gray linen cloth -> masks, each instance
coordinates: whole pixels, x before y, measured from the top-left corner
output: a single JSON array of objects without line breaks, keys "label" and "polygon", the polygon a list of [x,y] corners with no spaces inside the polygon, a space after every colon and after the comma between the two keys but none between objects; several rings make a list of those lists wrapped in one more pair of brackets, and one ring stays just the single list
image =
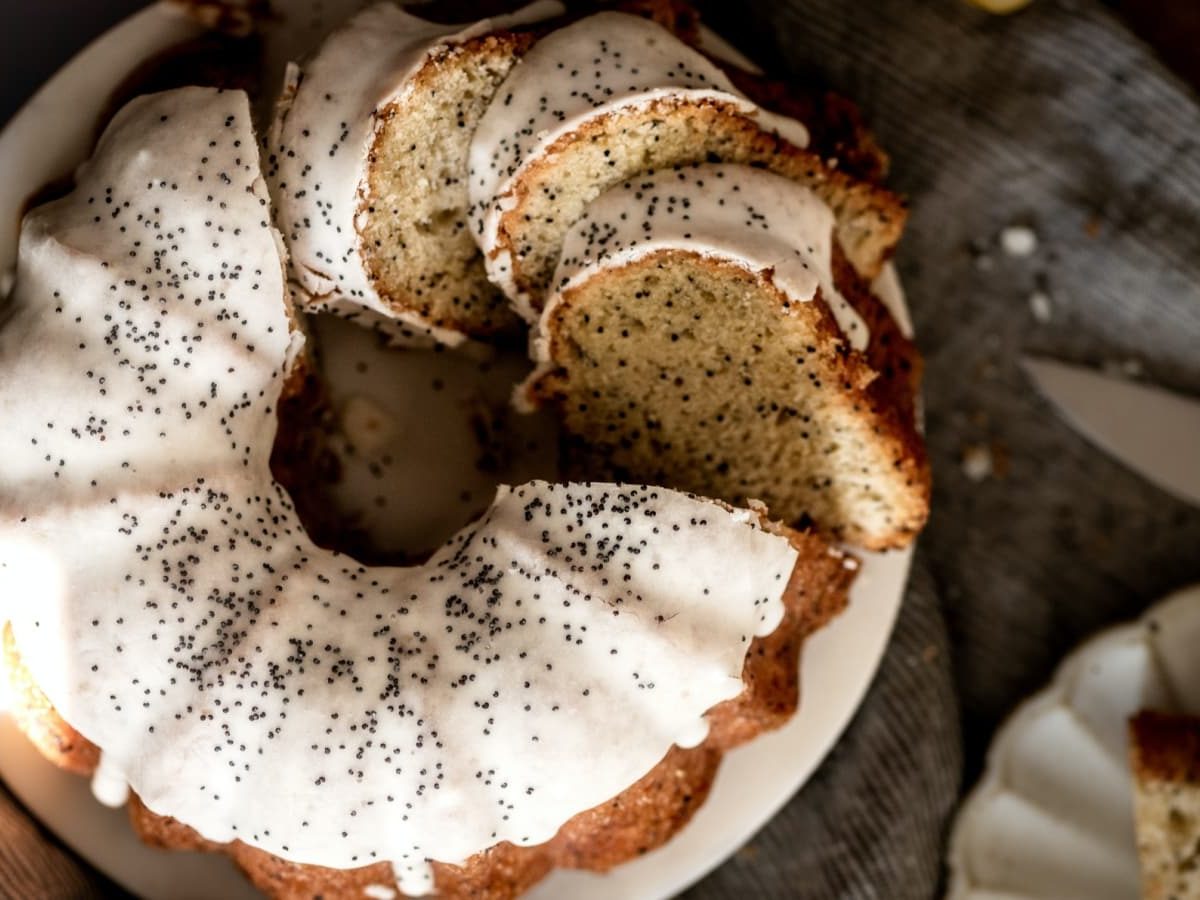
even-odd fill
[{"label": "gray linen cloth", "polygon": [[[819,77],[857,102],[893,159],[892,185],[912,198],[912,220],[897,257],[926,362],[927,430],[935,477],[934,505],[892,644],[873,688],[846,735],[818,773],[749,847],[686,895],[690,898],[931,898],[941,889],[943,845],[960,789],[975,782],[993,730],[1021,699],[1044,684],[1065,652],[1095,629],[1136,616],[1162,594],[1200,578],[1200,511],[1178,503],[1093,449],[1064,425],[1034,392],[1016,364],[1023,351],[1144,372],[1145,379],[1200,397],[1200,104],[1099,2],[1038,0],[1015,17],[992,17],[954,0],[872,0],[868,2],[747,0],[701,5],[707,20],[773,72]],[[1031,257],[1009,256],[998,245],[997,234],[1008,225],[1031,227],[1040,240]],[[972,481],[963,465],[964,452],[985,473]]]},{"label": "gray linen cloth", "polygon": [[[993,18],[952,0],[746,1],[702,4],[707,20],[774,72],[820,78],[859,103],[894,160],[892,184],[912,198],[913,216],[898,258],[926,360],[927,427],[935,472],[935,504],[891,646],[865,705],[820,771],[747,848],[685,895],[690,898],[929,898],[939,891],[945,835],[961,788],[974,782],[994,727],[1023,697],[1044,683],[1063,654],[1096,628],[1132,617],[1172,588],[1200,579],[1200,512],[1177,503],[1100,454],[1068,430],[1035,395],[1015,365],[1019,352],[1037,351],[1092,364],[1139,362],[1147,380],[1200,395],[1200,105],[1099,2],[1040,0],[1011,18]],[[1040,245],[1030,258],[1010,258],[996,244],[999,231],[1013,223],[1034,228]],[[73,14],[34,33],[85,36],[87,19]],[[967,477],[961,458],[968,449],[992,468],[980,482]],[[1048,297],[1049,319],[1034,314],[1028,299],[1037,290]],[[6,110],[30,87],[17,78],[4,93]],[[93,5],[55,0],[29,10],[86,9]],[[112,0],[111,17],[138,0]],[[41,46],[24,45],[26,55],[43,56]],[[33,14],[12,11],[17,26]]]}]

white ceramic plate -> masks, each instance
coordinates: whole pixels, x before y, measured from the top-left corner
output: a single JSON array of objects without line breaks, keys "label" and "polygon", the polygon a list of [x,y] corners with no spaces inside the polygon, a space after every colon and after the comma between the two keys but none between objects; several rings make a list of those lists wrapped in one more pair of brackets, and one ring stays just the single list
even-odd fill
[{"label": "white ceramic plate", "polygon": [[1105,631],[1076,649],[1060,666],[1050,686],[1021,705],[992,741],[983,778],[960,810],[950,841],[951,900],[1135,900],[1140,892],[1132,808],[1132,783],[1128,757],[1127,722],[1142,708],[1200,714],[1200,585],[1170,595],[1136,622]]},{"label": "white ceramic plate", "polygon": [[[531,893],[531,898],[571,897],[575,900],[659,898],[676,894],[718,865],[763,826],[808,778],[838,738],[858,706],[879,664],[901,601],[912,552],[866,555],[846,612],[807,643],[802,659],[803,704],[788,726],[728,755],[708,800],[686,829],[665,847],[602,876],[558,871]],[[47,83],[0,135],[0,273],[9,270],[15,256],[18,219],[29,192],[66,173],[87,154],[98,116],[113,88],[149,56],[197,33],[196,27],[178,13],[161,5],[150,7],[101,37]],[[22,740],[8,719],[0,715],[0,775],[34,814],[85,858],[135,894],[156,900],[219,897],[231,899],[256,896],[223,856],[155,851],[140,844],[131,832],[122,811],[106,809],[93,800],[86,782],[53,768]],[[432,370],[413,364],[412,358],[375,352],[370,365],[387,367],[388,377],[334,385],[344,417],[372,419],[378,410],[396,419],[414,413],[395,407],[410,385],[428,395]],[[448,409],[464,410],[486,392],[469,375],[445,381],[458,400],[438,409],[446,446],[461,447],[464,417],[447,414]],[[314,27],[310,11],[362,0],[325,1],[308,6],[301,26],[278,40],[311,43]],[[453,466],[462,479],[462,464],[437,453],[434,441],[419,458],[393,467],[400,474],[421,465]],[[904,302],[893,272],[879,288],[904,316]],[[370,343],[349,338],[344,353],[358,353]],[[370,382],[387,383],[390,390],[371,395]],[[390,487],[403,498],[405,489],[402,478]],[[270,49],[276,59],[285,55],[278,45]]]}]

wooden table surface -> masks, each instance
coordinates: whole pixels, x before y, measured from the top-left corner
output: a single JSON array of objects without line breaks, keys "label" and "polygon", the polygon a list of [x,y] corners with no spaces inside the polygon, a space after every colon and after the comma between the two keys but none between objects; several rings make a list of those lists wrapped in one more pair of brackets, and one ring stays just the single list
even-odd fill
[{"label": "wooden table surface", "polygon": [[[6,60],[6,77],[0,85],[0,121],[6,121],[44,80],[96,35],[142,6],[145,0],[107,0],[103,4],[85,0],[40,0],[36,3],[11,4],[3,13],[3,26],[0,30],[0,56]],[[66,900],[124,896],[123,892],[77,859],[49,833],[29,817],[6,789],[0,784],[0,897],[16,900]],[[1124,16],[1132,29],[1157,50],[1164,61],[1193,86],[1200,90],[1200,4],[1189,0],[1110,0],[1110,4]]]}]

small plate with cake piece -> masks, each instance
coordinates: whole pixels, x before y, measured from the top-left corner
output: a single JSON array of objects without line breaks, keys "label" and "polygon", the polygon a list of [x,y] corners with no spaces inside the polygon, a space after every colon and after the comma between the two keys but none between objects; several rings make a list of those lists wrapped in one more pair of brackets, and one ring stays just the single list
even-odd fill
[{"label": "small plate with cake piece", "polygon": [[[1133,623],[1109,629],[1090,639],[1066,658],[1049,686],[1019,707],[993,739],[984,775],[959,812],[949,844],[950,900],[1017,900],[1054,897],[1063,900],[1119,900],[1195,896],[1200,886],[1193,871],[1200,828],[1197,812],[1200,766],[1195,721],[1200,705],[1200,585],[1171,594]],[[1191,893],[1174,893],[1164,887],[1178,872],[1192,879]],[[1191,753],[1190,768],[1178,761]]]},{"label": "small plate with cake piece", "polygon": [[[332,398],[348,449],[341,455],[345,489],[362,495],[351,499],[365,530],[388,529],[381,542],[424,540],[437,543],[485,506],[497,481],[518,482],[547,473],[545,455],[556,442],[535,420],[513,431],[514,443],[537,452],[497,465],[512,455],[489,445],[495,430],[512,427],[504,417],[509,389],[520,380],[527,359],[388,349],[366,332],[329,317],[317,322]],[[679,834],[664,846],[603,874],[558,870],[526,895],[532,898],[659,898],[680,892],[731,855],[777,812],[812,774],[851,720],[879,665],[902,599],[912,554],[911,544],[885,554],[853,550],[861,564],[846,611],[807,641],[800,664],[805,699],[789,723],[726,755],[707,801]],[[17,226],[30,196],[69,173],[87,155],[112,99],[145,62],[203,32],[180,8],[185,4],[157,3],[101,37],[50,80],[0,134],[0,154],[7,176],[0,188],[0,271],[11,268],[17,248]],[[0,775],[33,814],[78,853],[132,893],[149,898],[251,897],[259,896],[220,854],[166,853],[143,845],[128,826],[124,811],[105,808],[93,800],[86,781],[50,765],[25,742],[8,716],[0,716]],[[294,0],[272,4],[282,12],[278,29],[265,43],[267,65],[281,75],[285,59],[314,46],[321,32],[342,15],[365,5],[361,0]],[[874,288],[904,332],[910,331],[900,284],[890,266],[879,275]],[[393,885],[372,885],[368,896],[393,896]],[[438,507],[438,524],[430,525],[429,509]],[[94,786],[103,794],[103,777]]]}]

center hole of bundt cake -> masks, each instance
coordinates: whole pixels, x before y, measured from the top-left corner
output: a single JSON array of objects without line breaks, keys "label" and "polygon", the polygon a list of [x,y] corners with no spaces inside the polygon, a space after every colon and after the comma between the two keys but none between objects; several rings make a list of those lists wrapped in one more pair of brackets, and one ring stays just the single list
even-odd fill
[{"label": "center hole of bundt cake", "polygon": [[271,460],[275,477],[289,490],[306,527],[317,542],[373,564],[418,562],[486,509],[498,483],[518,483],[535,478],[557,479],[557,437],[550,417],[517,415],[510,404],[512,389],[529,370],[528,358],[519,350],[476,345],[454,349],[390,348],[380,334],[333,316],[321,315],[309,319],[312,371],[302,386],[295,385],[280,403],[280,426]]}]

